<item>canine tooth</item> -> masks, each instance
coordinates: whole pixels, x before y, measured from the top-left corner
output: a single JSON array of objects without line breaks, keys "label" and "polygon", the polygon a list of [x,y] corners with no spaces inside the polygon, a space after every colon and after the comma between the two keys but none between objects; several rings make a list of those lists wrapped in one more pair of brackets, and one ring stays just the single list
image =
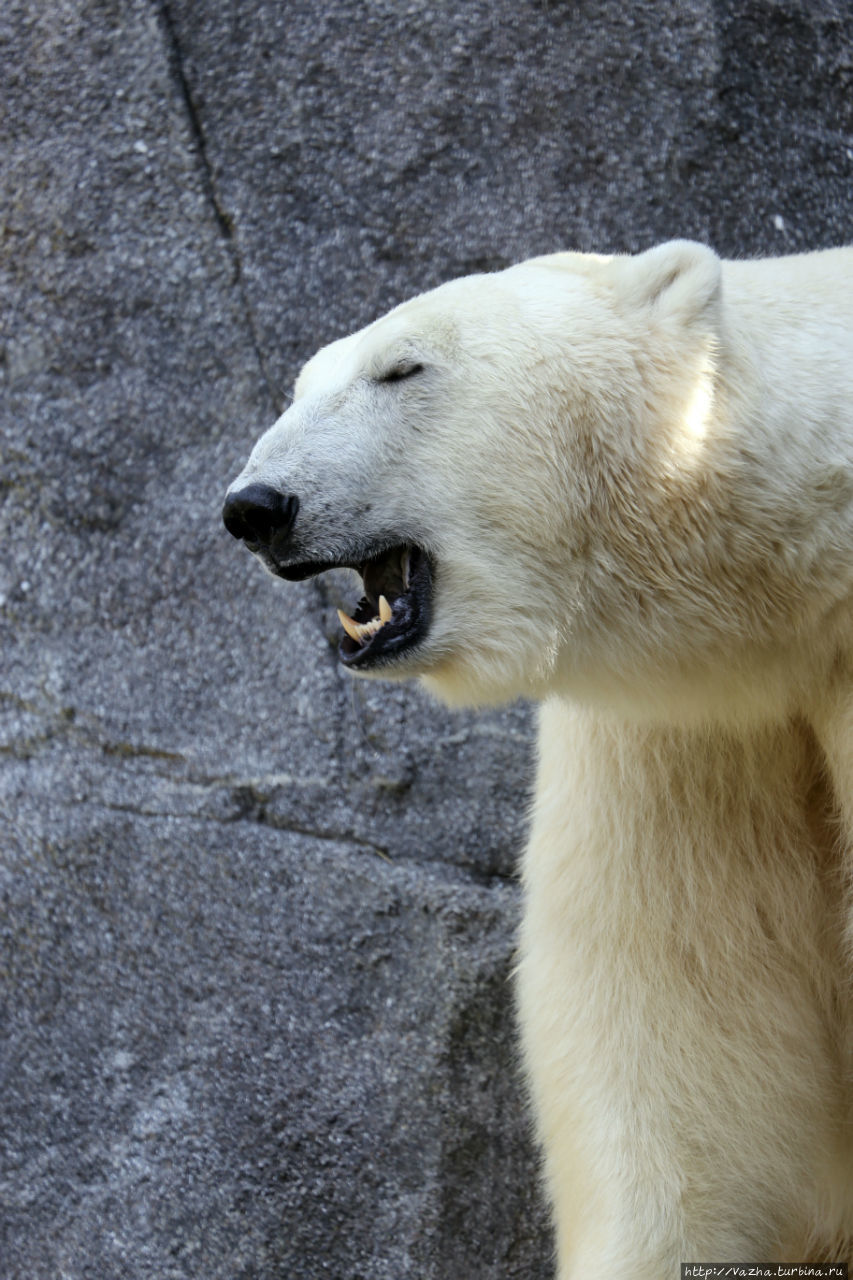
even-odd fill
[{"label": "canine tooth", "polygon": [[410,583],[409,581],[410,573],[410,550],[407,548],[404,552],[401,563],[402,576],[404,589],[408,591]]},{"label": "canine tooth", "polygon": [[382,624],[388,622],[392,616],[392,609],[387,599],[384,595],[380,595],[378,605],[379,603],[379,617]]},{"label": "canine tooth", "polygon": [[342,610],[338,609],[337,611],[340,623],[347,635],[357,643],[361,643],[361,629],[358,623],[357,623]]}]

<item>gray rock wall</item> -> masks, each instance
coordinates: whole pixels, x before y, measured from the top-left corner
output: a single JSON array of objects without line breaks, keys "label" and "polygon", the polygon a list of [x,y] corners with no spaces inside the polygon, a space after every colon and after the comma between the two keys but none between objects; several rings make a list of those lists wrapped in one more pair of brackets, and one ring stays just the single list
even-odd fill
[{"label": "gray rock wall", "polygon": [[254,438],[278,411],[302,359],[319,345],[439,280],[559,248],[638,249],[673,234],[701,237],[728,254],[775,253],[850,241],[853,164],[853,17],[843,0],[643,0],[639,3],[350,0],[6,0],[0,11],[0,1047],[0,1277],[4,1280],[523,1280],[550,1277],[550,1244],[516,1067],[510,981],[518,891],[512,876],[530,778],[530,712],[519,706],[482,715],[446,713],[413,690],[350,683],[333,660],[339,582],[285,586],[265,577],[219,526],[220,498]]}]

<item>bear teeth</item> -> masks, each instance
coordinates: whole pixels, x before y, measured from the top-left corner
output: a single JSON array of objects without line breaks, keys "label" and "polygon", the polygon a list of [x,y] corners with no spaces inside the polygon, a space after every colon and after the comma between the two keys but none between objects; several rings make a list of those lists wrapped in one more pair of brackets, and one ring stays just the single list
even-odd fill
[{"label": "bear teeth", "polygon": [[374,636],[392,617],[392,609],[385,595],[380,595],[378,605],[380,615],[363,624],[357,622],[342,610],[337,611],[340,622],[347,635],[356,643],[361,645]]}]

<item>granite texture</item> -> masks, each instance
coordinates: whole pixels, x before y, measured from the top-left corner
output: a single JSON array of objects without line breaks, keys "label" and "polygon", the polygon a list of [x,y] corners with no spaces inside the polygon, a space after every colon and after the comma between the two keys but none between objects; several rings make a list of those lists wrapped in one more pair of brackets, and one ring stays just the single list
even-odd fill
[{"label": "granite texture", "polygon": [[437,3],[245,0],[6,0],[0,11],[0,1249],[1,1280],[548,1280],[551,1248],[517,1067],[510,981],[519,892],[513,875],[530,784],[530,709],[450,714],[413,689],[351,683],[334,660],[335,606],[349,598],[341,578],[286,587],[263,574],[220,528],[221,496],[254,439],[282,405],[302,359],[320,344],[439,280],[558,248],[638,249],[673,234],[703,238],[727,254],[781,252],[853,240],[853,21],[848,3],[689,0],[685,3]]}]

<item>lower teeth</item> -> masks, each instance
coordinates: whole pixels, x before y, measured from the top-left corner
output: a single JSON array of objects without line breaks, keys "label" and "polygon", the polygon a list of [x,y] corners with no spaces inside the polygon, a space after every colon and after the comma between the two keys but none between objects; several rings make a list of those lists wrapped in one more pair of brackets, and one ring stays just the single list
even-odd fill
[{"label": "lower teeth", "polygon": [[392,617],[392,609],[386,597],[381,595],[378,602],[379,616],[373,618],[365,623],[359,623],[341,610],[337,611],[340,622],[345,632],[355,643],[362,645],[374,636]]}]

